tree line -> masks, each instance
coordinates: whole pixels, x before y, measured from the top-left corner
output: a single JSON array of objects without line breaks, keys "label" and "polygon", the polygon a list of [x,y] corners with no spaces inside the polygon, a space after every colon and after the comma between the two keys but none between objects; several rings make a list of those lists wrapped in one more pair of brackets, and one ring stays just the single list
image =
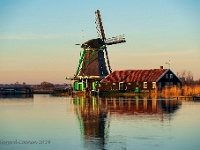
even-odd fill
[{"label": "tree line", "polygon": [[183,70],[179,72],[177,72],[177,76],[181,79],[182,83],[182,85],[200,85],[200,78],[196,80],[194,80],[194,77],[192,72],[191,71]]}]

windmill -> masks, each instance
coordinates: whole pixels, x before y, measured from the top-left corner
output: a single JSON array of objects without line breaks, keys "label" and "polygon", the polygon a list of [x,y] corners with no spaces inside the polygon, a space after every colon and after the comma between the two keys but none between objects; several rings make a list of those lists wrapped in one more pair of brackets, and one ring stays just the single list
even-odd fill
[{"label": "windmill", "polygon": [[[82,89],[85,87],[87,88],[89,84],[87,83],[93,83],[103,78],[112,72],[109,59],[108,54],[107,46],[110,45],[127,42],[126,41],[124,35],[122,35],[110,38],[106,38],[104,31],[104,30],[100,13],[99,9],[95,12],[96,20],[95,20],[97,32],[99,37],[95,39],[92,39],[83,43],[81,46],[82,50],[80,54],[79,64],[78,65],[74,79],[78,80],[79,78],[79,83],[77,82],[75,83],[80,85],[80,80],[85,83],[82,87],[82,88],[77,85],[77,89]],[[91,88],[89,89],[93,89],[95,88]],[[82,80],[86,79],[85,80],[85,81]]]},{"label": "windmill", "polygon": [[[95,13],[96,17],[96,22],[95,20],[96,26],[96,27],[99,38],[90,40],[86,42],[81,45],[81,48],[83,48],[83,51],[80,58],[78,67],[76,72],[76,76],[98,76],[102,77],[106,76],[110,73],[112,72],[108,55],[107,45],[111,45],[121,43],[126,42],[124,36],[122,35],[106,39],[103,26],[101,17],[100,12],[98,9]],[[107,62],[107,66],[104,56],[104,51],[105,53],[106,58]]]}]

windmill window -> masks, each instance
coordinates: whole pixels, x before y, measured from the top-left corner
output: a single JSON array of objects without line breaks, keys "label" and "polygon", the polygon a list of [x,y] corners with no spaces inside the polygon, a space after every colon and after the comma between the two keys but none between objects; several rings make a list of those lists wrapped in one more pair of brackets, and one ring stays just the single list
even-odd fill
[{"label": "windmill window", "polygon": [[95,51],[93,49],[92,54],[93,55],[95,55]]}]

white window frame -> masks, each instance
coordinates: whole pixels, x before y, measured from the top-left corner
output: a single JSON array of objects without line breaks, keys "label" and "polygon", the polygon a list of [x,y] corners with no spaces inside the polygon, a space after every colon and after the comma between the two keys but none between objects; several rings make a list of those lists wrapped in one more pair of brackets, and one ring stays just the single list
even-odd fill
[{"label": "white window frame", "polygon": [[152,89],[156,89],[156,82],[152,82]]},{"label": "white window frame", "polygon": [[147,82],[143,82],[143,88],[146,89],[147,89],[148,85],[147,86]]},{"label": "white window frame", "polygon": [[173,74],[170,74],[170,79],[173,79]]},{"label": "white window frame", "polygon": [[[124,86],[124,82],[119,82],[119,90],[121,90],[123,90]],[[121,88],[121,83],[122,85],[122,89]]]}]

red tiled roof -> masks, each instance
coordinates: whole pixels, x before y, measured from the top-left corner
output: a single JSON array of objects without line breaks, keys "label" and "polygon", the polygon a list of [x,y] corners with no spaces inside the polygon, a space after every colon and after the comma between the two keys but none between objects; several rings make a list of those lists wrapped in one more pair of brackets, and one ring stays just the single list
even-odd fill
[{"label": "red tiled roof", "polygon": [[152,69],[150,70],[127,70],[115,71],[110,74],[105,78],[100,82],[154,82],[162,76],[167,70],[168,69]]},{"label": "red tiled roof", "polygon": [[104,79],[102,80],[107,80],[102,82],[121,82],[129,76],[133,71],[134,70],[125,70],[121,71],[114,71],[114,72],[110,74]]}]

